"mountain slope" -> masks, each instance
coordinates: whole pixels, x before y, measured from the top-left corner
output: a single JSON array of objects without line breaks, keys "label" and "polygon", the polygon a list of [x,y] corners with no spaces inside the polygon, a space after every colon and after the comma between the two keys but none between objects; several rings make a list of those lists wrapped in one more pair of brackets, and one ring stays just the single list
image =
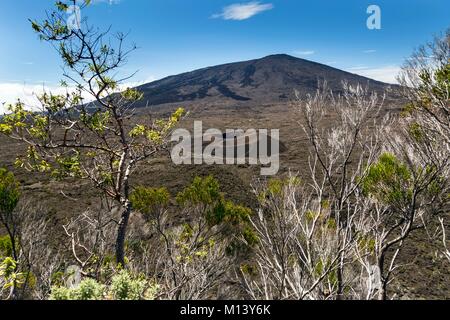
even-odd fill
[{"label": "mountain slope", "polygon": [[137,87],[145,94],[141,104],[151,106],[172,103],[196,102],[200,101],[209,103],[229,101],[235,103],[273,103],[289,101],[294,95],[294,89],[302,94],[311,93],[317,89],[318,81],[326,80],[330,88],[337,91],[341,90],[341,83],[345,80],[352,84],[360,83],[380,92],[386,89],[390,85],[353,74],[321,64],[287,55],[272,55],[261,59],[227,64],[206,68],[166,78]]}]

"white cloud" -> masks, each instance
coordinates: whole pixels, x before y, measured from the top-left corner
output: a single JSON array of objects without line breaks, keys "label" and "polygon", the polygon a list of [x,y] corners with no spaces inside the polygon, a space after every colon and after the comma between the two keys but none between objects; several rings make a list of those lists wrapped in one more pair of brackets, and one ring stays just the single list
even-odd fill
[{"label": "white cloud", "polygon": [[370,50],[365,50],[362,52],[368,54],[377,52],[377,51],[373,49],[368,49]]},{"label": "white cloud", "polygon": [[120,3],[121,0],[92,0],[91,2],[94,4],[109,3],[107,4],[112,5]]},{"label": "white cloud", "polygon": [[[6,110],[5,104],[13,103],[20,99],[24,103],[27,108],[31,110],[35,110],[39,109],[40,104],[37,98],[38,95],[41,95],[45,92],[51,92],[54,94],[64,94],[72,89],[68,88],[64,88],[59,86],[54,85],[36,84],[31,84],[15,82],[10,82],[6,83],[0,83],[0,114],[3,114]],[[84,98],[88,99],[87,94]]]},{"label": "white cloud", "polygon": [[[20,99],[28,109],[33,110],[39,109],[40,103],[37,97],[45,92],[50,92],[54,94],[64,94],[68,91],[70,92],[74,90],[74,87],[64,88],[57,85],[51,85],[31,83],[9,82],[0,83],[0,115],[6,112],[5,104],[13,103]],[[119,90],[124,90],[127,88],[131,88],[139,86],[156,80],[156,78],[150,76],[141,81],[127,82],[120,85]],[[84,93],[83,96],[86,101],[92,101],[93,97],[89,93]]]},{"label": "white cloud", "polygon": [[[118,4],[122,1],[120,0],[91,0],[90,4],[93,5],[103,4],[107,4],[111,5]],[[76,0],[76,4],[79,6],[84,5],[86,1],[87,0]]]},{"label": "white cloud", "polygon": [[347,69],[351,71],[356,71],[369,69],[369,67],[362,65],[357,65],[359,66],[354,66]]},{"label": "white cloud", "polygon": [[393,65],[385,66],[374,68],[359,66],[348,68],[347,71],[353,73],[366,77],[387,83],[394,84],[399,84],[396,78],[401,70],[400,66]]},{"label": "white cloud", "polygon": [[294,54],[297,55],[311,55],[315,54],[315,51],[311,50],[308,50],[304,51],[295,51]]},{"label": "white cloud", "polygon": [[213,15],[212,18],[221,18],[225,20],[245,20],[250,18],[262,12],[270,10],[274,8],[273,4],[270,3],[266,4],[262,4],[259,2],[252,1],[254,2],[242,3],[238,3],[230,5],[224,8],[223,9],[222,13]]},{"label": "white cloud", "polygon": [[158,80],[158,78],[151,76],[149,76],[143,80],[127,82],[123,83],[120,85],[120,89],[123,90],[128,88],[132,88],[140,86]]}]

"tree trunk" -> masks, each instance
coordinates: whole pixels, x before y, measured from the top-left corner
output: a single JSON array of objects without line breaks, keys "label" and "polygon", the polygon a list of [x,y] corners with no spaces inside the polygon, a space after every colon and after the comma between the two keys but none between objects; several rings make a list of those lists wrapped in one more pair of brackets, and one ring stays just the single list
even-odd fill
[{"label": "tree trunk", "polygon": [[379,292],[378,300],[384,301],[387,300],[387,287],[386,283],[383,283],[381,288]]},{"label": "tree trunk", "polygon": [[378,265],[380,272],[380,277],[379,282],[380,280],[378,296],[378,300],[383,300],[381,301],[387,300],[387,285],[388,279],[385,279],[383,275],[384,266],[385,258],[385,252],[381,253],[378,263]]},{"label": "tree trunk", "polygon": [[127,228],[131,212],[131,204],[127,204],[124,211],[123,212],[119,223],[117,235],[116,246],[116,260],[117,264],[119,264],[123,267],[125,267],[125,243]]},{"label": "tree trunk", "polygon": [[[11,251],[13,260],[16,262],[16,266],[14,270],[12,271],[16,272],[18,271],[19,263],[18,259],[19,261],[18,250],[16,240],[16,231],[12,230],[16,230],[16,226],[14,223],[10,223],[12,224],[12,228],[10,228],[8,224],[4,224],[5,228],[6,228],[11,245]],[[12,288],[11,287],[11,292],[10,299],[13,300],[18,300],[18,296],[19,297],[16,283],[15,282]]]}]

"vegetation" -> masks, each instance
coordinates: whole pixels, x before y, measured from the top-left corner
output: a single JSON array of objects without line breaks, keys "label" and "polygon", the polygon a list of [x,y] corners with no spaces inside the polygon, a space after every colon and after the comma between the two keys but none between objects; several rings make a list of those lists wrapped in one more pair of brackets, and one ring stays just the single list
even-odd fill
[{"label": "vegetation", "polygon": [[[28,144],[27,154],[17,158],[16,165],[31,170],[47,173],[56,178],[74,177],[88,180],[108,197],[121,206],[122,212],[117,228],[116,251],[117,262],[124,265],[124,246],[131,209],[129,177],[139,164],[166,148],[170,132],[184,114],[184,109],[178,109],[168,120],[156,120],[137,124],[132,121],[134,112],[133,104],[142,98],[142,94],[133,89],[120,87],[122,83],[131,77],[113,78],[135,47],[125,51],[124,46],[125,35],[121,34],[108,38],[108,33],[98,31],[85,22],[81,29],[69,29],[64,22],[67,3],[58,0],[55,11],[48,15],[49,18],[41,22],[32,21],[33,28],[43,41],[47,42],[57,49],[64,64],[64,78],[61,85],[67,88],[66,95],[54,95],[50,92],[38,97],[41,104],[39,112],[25,110],[23,103],[19,101],[8,107],[9,113],[3,117],[0,126],[0,132]],[[75,90],[70,90],[66,81],[70,81]],[[86,97],[94,101],[86,103]]]},{"label": "vegetation", "polygon": [[[0,119],[0,132],[27,145],[27,153],[17,158],[16,166],[50,175],[54,179],[88,180],[101,194],[100,199],[85,212],[73,217],[63,227],[66,237],[64,245],[50,245],[47,210],[28,204],[14,175],[5,168],[0,171],[0,299],[102,300],[129,300],[242,298],[263,299],[387,299],[395,297],[392,284],[402,266],[399,257],[410,244],[409,239],[420,230],[439,227],[438,237],[443,244],[441,257],[450,261],[446,235],[450,201],[450,119],[449,115],[450,71],[450,32],[419,50],[407,63],[401,76],[405,96],[409,102],[400,115],[382,115],[384,98],[360,86],[343,85],[342,94],[336,95],[323,83],[314,95],[297,99],[295,104],[300,124],[309,144],[309,170],[272,179],[255,181],[253,190],[258,203],[250,209],[226,197],[217,179],[212,176],[197,177],[174,197],[166,187],[135,186],[129,179],[139,164],[168,149],[170,134],[186,112],[180,108],[166,119],[137,123],[132,105],[143,96],[138,91],[120,86],[128,77],[114,78],[130,52],[123,49],[124,34],[107,41],[107,33],[98,31],[85,22],[80,30],[70,30],[61,21],[69,3],[58,1],[54,12],[43,22],[32,21],[32,26],[42,40],[56,47],[65,65],[65,95],[44,94],[40,97],[41,111],[28,111],[21,101],[9,106],[9,113]],[[329,114],[337,114],[328,128],[320,125]],[[76,85],[72,91],[66,81]],[[94,102],[86,102],[86,94]]]},{"label": "vegetation", "polygon": [[52,300],[153,300],[158,289],[156,285],[149,284],[145,278],[134,278],[126,271],[121,271],[112,277],[110,286],[106,286],[97,282],[96,280],[87,278],[80,282],[75,288],[57,287],[53,287],[49,299]]}]

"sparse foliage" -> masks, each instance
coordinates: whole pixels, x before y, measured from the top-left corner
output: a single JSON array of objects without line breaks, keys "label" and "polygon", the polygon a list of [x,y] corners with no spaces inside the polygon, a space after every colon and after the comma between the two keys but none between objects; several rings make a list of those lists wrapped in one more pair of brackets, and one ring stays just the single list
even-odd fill
[{"label": "sparse foliage", "polygon": [[[54,10],[42,21],[31,21],[31,26],[41,39],[54,47],[63,60],[66,94],[58,95],[47,92],[39,96],[40,106],[25,106],[20,100],[8,107],[8,113],[0,118],[0,133],[27,144],[26,154],[19,156],[15,163],[18,167],[47,174],[55,179],[74,178],[87,180],[101,192],[101,200],[82,214],[69,218],[63,228],[68,240],[67,247],[75,266],[62,261],[63,250],[54,251],[48,217],[43,209],[23,200],[21,187],[11,172],[0,167],[0,299],[103,300],[189,300],[227,298],[325,300],[394,298],[391,287],[403,265],[400,257],[415,231],[437,227],[442,250],[440,256],[450,261],[447,236],[450,201],[450,31],[420,49],[406,62],[399,80],[408,103],[400,115],[388,113],[384,108],[384,97],[360,85],[352,86],[344,82],[341,94],[334,93],[323,82],[315,94],[297,98],[294,104],[300,117],[299,124],[310,145],[307,170],[284,177],[256,181],[253,187],[257,199],[256,212],[227,199],[214,176],[197,177],[174,198],[166,187],[131,186],[130,177],[140,164],[169,148],[169,135],[185,114],[181,107],[164,120],[139,115],[135,109],[136,102],[145,98],[142,92],[127,87],[126,82],[132,75],[121,76],[120,69],[137,46],[125,50],[126,35],[99,31],[83,20],[79,29],[66,27],[65,14],[70,5],[80,2],[72,1],[57,1]],[[80,4],[85,9],[92,1],[86,0]]]},{"label": "sparse foliage", "polygon": [[50,286],[51,273],[59,266],[59,255],[53,253],[47,242],[47,220],[41,208],[25,203],[20,203],[20,187],[13,174],[4,169],[0,169],[0,226],[5,230],[7,235],[0,238],[0,260],[3,264],[2,274],[4,285],[11,290],[6,297],[13,299],[25,298],[29,296],[43,300],[47,296]]},{"label": "sparse foliage", "polygon": [[[119,34],[114,37],[108,37],[109,31],[103,32],[97,30],[84,21],[80,29],[69,29],[64,22],[67,2],[59,1],[56,9],[42,22],[32,21],[33,29],[39,34],[40,38],[56,48],[64,63],[64,76],[63,87],[67,87],[67,93],[63,95],[44,93],[39,99],[41,105],[38,113],[36,105],[31,112],[21,101],[9,106],[9,113],[0,120],[0,132],[12,138],[25,142],[28,146],[27,154],[17,159],[16,165],[31,170],[48,173],[56,178],[73,177],[87,179],[122,207],[122,213],[117,225],[116,258],[118,263],[124,265],[125,261],[124,249],[127,227],[131,211],[129,178],[140,162],[152,157],[165,148],[171,131],[184,114],[184,109],[178,109],[168,120],[157,120],[147,119],[142,123],[136,124],[134,116],[134,103],[142,98],[142,94],[133,89],[123,89],[122,85],[131,76],[117,77],[120,68],[126,63],[128,55],[134,50],[135,46],[128,50],[124,48],[125,35]],[[67,81],[73,84],[74,90],[67,86]]]},{"label": "sparse foliage", "polygon": [[[442,35],[436,36],[434,40],[426,45],[422,46],[406,61],[399,79],[404,89],[404,96],[408,99],[408,103],[404,110],[401,121],[403,128],[402,137],[406,144],[396,141],[396,146],[405,156],[408,162],[413,163],[416,182],[427,189],[420,192],[427,194],[428,202],[423,205],[421,210],[432,214],[437,217],[442,228],[443,247],[447,248],[447,241],[445,236],[448,232],[448,223],[450,203],[450,186],[449,182],[450,168],[450,37],[450,29],[447,29]],[[446,248],[444,254],[449,253]]]},{"label": "sparse foliage", "polygon": [[186,217],[181,223],[172,220],[168,205],[169,195],[166,189],[136,188],[132,196],[133,206],[146,216],[149,220],[158,239],[156,247],[161,248],[156,259],[154,273],[159,276],[160,291],[157,298],[168,299],[206,299],[214,297],[229,275],[238,249],[238,239],[241,234],[249,235],[249,219],[252,212],[246,208],[225,200],[220,190],[217,180],[210,176],[205,178],[196,178],[191,185],[177,195],[176,199],[182,216]]}]

